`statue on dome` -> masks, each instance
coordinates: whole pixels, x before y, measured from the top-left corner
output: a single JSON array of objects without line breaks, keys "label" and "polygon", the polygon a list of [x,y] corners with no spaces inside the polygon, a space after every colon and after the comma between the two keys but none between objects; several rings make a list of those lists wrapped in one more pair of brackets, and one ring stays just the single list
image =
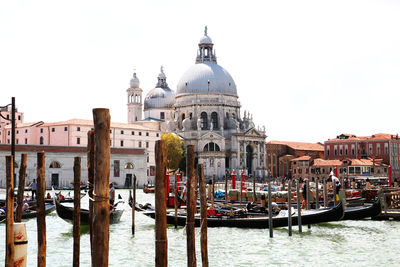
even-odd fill
[{"label": "statue on dome", "polygon": [[207,36],[207,26],[205,26],[204,34]]}]

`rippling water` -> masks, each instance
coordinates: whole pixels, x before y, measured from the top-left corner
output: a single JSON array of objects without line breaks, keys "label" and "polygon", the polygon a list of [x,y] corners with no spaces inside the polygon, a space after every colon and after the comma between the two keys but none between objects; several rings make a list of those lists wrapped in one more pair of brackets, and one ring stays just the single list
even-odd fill
[{"label": "rippling water", "polygon": [[[399,265],[399,252],[397,248],[400,243],[399,222],[389,221],[376,221],[365,220],[361,221],[344,221],[312,225],[310,229],[303,225],[303,233],[299,233],[297,226],[293,228],[293,236],[289,237],[286,228],[274,229],[274,238],[269,238],[269,229],[208,228],[208,249],[210,266],[256,266],[279,265],[310,265],[314,266],[333,265],[358,266],[377,265]],[[131,236],[131,212],[128,204],[119,224],[110,226],[110,241],[109,266],[154,266],[155,249],[154,234],[154,220],[136,212],[136,236]],[[46,217],[47,237],[47,266],[72,266],[72,225],[62,220],[54,212]],[[186,237],[183,227],[168,226],[168,258],[169,266],[186,266]],[[36,219],[25,220],[29,239],[28,248],[28,266],[37,266],[37,248]],[[81,242],[81,266],[90,266],[90,253],[88,227],[82,229]],[[5,247],[5,224],[0,224],[0,254],[4,263]],[[145,194],[137,190],[137,201],[141,203],[149,202],[154,203],[154,194]],[[200,242],[200,232],[196,227],[197,266],[201,266]],[[128,196],[128,190],[116,190],[126,201]],[[83,198],[83,207],[88,198]]]}]

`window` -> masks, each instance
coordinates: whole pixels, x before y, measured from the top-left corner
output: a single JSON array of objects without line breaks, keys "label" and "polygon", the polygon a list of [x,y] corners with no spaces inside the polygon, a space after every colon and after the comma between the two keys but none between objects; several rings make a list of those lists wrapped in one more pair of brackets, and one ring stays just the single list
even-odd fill
[{"label": "window", "polygon": [[139,132],[139,136],[143,135],[142,134],[142,132]]},{"label": "window", "polygon": [[159,133],[158,134],[157,132],[156,137],[159,137]]},{"label": "window", "polygon": [[306,175],[307,174],[309,173],[309,169],[307,167],[305,170]]},{"label": "window", "polygon": [[9,136],[10,135],[10,131],[9,130],[7,135]]},{"label": "window", "polygon": [[43,133],[43,128],[41,128],[40,131],[40,133]]},{"label": "window", "polygon": [[59,162],[55,161],[54,161],[50,163],[49,168],[61,168],[61,164]]},{"label": "window", "polygon": [[213,125],[213,129],[218,129],[218,114],[216,112],[212,112],[211,116],[211,120]]},{"label": "window", "polygon": [[78,136],[77,140],[77,144],[80,144],[80,138]]},{"label": "window", "polygon": [[149,163],[149,156],[147,156],[147,163]]},{"label": "window", "polygon": [[165,119],[165,113],[164,112],[160,112],[160,119],[163,120]]},{"label": "window", "polygon": [[18,116],[18,120],[21,120],[21,116],[19,114]]},{"label": "window", "polygon": [[149,136],[149,132],[146,132],[146,136]]},{"label": "window", "polygon": [[149,142],[146,142],[146,148],[149,148]]},{"label": "window", "polygon": [[124,134],[124,132],[125,131],[121,130],[121,134]]},{"label": "window", "polygon": [[294,174],[296,174],[296,169],[293,170]]},{"label": "window", "polygon": [[132,130],[131,135],[135,135],[135,132],[133,131]]},{"label": "window", "polygon": [[353,147],[352,149],[352,155],[356,154],[355,153],[355,151]]},{"label": "window", "polygon": [[334,151],[335,157],[337,154],[337,149],[335,149]]},{"label": "window", "polygon": [[193,116],[193,114],[191,112],[189,115],[189,119],[192,120]]},{"label": "window", "polygon": [[327,150],[327,154],[329,157],[330,153],[330,150]]},{"label": "window", "polygon": [[28,130],[26,128],[25,133],[28,133]]},{"label": "window", "polygon": [[345,151],[345,155],[348,155],[348,149],[346,147]]},{"label": "window", "polygon": [[122,139],[120,142],[120,146],[123,147],[124,145],[124,141]]},{"label": "window", "polygon": [[142,142],[140,141],[139,141],[139,148],[143,147],[142,146]]},{"label": "window", "polygon": [[210,152],[216,151],[220,151],[220,147],[216,144],[212,142],[211,142],[207,144],[206,144],[203,149],[203,151],[207,152],[208,151],[212,151]]},{"label": "window", "polygon": [[385,143],[384,146],[385,154],[389,154],[389,152],[388,143]]},{"label": "window", "polygon": [[29,143],[28,142],[27,138],[25,138],[25,144]]},{"label": "window", "polygon": [[68,131],[68,127],[64,127],[64,131]]},{"label": "window", "polygon": [[19,144],[19,140],[17,138],[16,140],[16,144]]},{"label": "window", "polygon": [[202,124],[201,129],[203,130],[207,130],[208,128],[208,123],[207,114],[206,112],[202,112],[201,115],[201,120]]},{"label": "window", "polygon": [[19,134],[19,131],[17,129],[16,134]]},{"label": "window", "polygon": [[80,131],[80,127],[77,127],[77,131]]},{"label": "window", "polygon": [[185,118],[185,114],[182,114],[181,119],[182,117],[182,122]]},{"label": "window", "polygon": [[40,145],[43,145],[44,141],[44,139],[42,135],[40,138],[39,144],[40,142]]},{"label": "window", "polygon": [[344,154],[343,153],[343,150],[341,148],[340,150],[340,155]]},{"label": "window", "polygon": [[51,128],[53,129],[50,131],[55,132],[55,128]]}]

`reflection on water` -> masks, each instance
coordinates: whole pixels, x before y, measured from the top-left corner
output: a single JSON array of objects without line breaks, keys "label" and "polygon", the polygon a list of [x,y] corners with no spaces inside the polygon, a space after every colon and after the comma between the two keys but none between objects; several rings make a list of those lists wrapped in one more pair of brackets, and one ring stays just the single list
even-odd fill
[{"label": "reflection on water", "polygon": [[[300,266],[311,265],[315,266],[338,265],[393,265],[398,264],[398,253],[396,249],[400,241],[400,235],[396,229],[400,226],[400,222],[362,220],[325,223],[318,225],[312,225],[310,230],[307,225],[303,225],[303,233],[298,233],[298,226],[293,226],[293,236],[288,236],[287,228],[274,229],[274,238],[269,239],[269,229],[208,228],[208,234],[209,261],[211,266],[247,266],[292,265]],[[128,204],[119,224],[110,225],[110,239],[109,266],[154,266],[154,220],[136,212],[136,219],[135,236],[131,236],[131,212]],[[47,266],[72,266],[72,224],[65,222],[53,213],[46,217],[47,241]],[[168,254],[169,266],[186,266],[186,237],[184,227],[179,227],[169,226],[167,230],[168,238]],[[36,266],[37,250],[36,219],[26,221],[29,241],[28,246],[28,266]],[[89,230],[87,226],[82,226],[81,233],[81,266],[90,266]],[[145,194],[138,190],[137,200],[141,203],[154,203],[154,194]],[[201,263],[200,244],[200,231],[196,227],[196,246],[198,267]],[[0,255],[4,255],[5,235],[0,233]],[[128,197],[128,190],[117,190],[126,201]],[[87,206],[87,197],[82,199],[82,207]],[[5,233],[5,224],[0,224],[0,232]]]}]

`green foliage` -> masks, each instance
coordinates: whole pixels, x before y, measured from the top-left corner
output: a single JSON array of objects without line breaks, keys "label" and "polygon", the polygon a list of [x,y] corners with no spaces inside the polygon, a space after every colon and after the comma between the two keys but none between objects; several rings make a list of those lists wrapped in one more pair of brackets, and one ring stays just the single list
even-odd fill
[{"label": "green foliage", "polygon": [[176,135],[171,133],[164,133],[166,134],[162,134],[161,139],[165,140],[166,144],[167,154],[167,168],[173,171],[177,170],[181,161],[183,152],[182,147],[182,142],[180,138]]}]

